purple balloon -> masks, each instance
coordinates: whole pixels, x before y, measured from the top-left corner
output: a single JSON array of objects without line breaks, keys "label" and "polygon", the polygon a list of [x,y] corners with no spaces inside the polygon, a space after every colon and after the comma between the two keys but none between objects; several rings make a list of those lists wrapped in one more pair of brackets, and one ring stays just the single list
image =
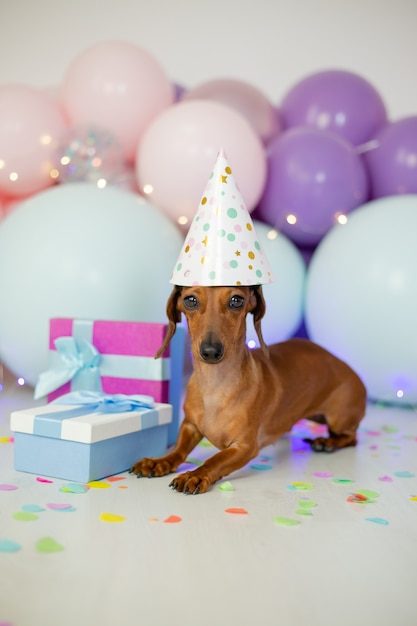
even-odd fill
[{"label": "purple balloon", "polygon": [[262,220],[280,230],[296,243],[310,245],[318,243],[326,232],[336,223],[344,223],[349,212],[365,202],[368,198],[368,179],[365,166],[354,147],[343,139],[329,132],[305,128],[287,130],[268,146],[268,171],[267,182],[257,212]]},{"label": "purple balloon", "polygon": [[372,198],[378,198],[386,196],[401,194],[417,194],[417,116],[411,116],[388,125],[376,135],[375,148],[364,154],[365,161],[369,170]]},{"label": "purple balloon", "polygon": [[387,117],[386,109],[383,101],[379,94],[371,84],[359,75],[347,71],[335,70],[329,70],[316,73],[304,79],[298,83],[288,92],[281,105],[281,113],[285,129],[300,126],[306,126],[333,132],[346,139],[356,146],[366,142],[373,138],[376,132],[386,123]]}]

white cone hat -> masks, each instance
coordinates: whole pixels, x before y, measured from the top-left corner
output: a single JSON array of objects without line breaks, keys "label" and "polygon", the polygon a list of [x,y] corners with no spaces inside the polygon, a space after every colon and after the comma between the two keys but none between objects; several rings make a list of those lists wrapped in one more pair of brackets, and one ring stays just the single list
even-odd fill
[{"label": "white cone hat", "polygon": [[211,286],[258,285],[272,282],[273,278],[268,261],[263,251],[250,216],[237,185],[223,149],[221,149],[205,190],[196,215],[193,220],[169,282],[181,286]]}]

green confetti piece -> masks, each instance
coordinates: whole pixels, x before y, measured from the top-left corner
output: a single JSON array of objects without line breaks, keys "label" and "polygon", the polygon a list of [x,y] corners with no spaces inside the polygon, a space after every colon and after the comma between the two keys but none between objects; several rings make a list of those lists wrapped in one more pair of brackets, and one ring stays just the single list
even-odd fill
[{"label": "green confetti piece", "polygon": [[186,463],[192,464],[197,466],[201,466],[203,463],[203,461],[199,459],[190,457],[186,459]]},{"label": "green confetti piece", "polygon": [[382,428],[383,431],[389,433],[396,433],[400,430],[396,427],[391,426],[387,425],[384,425]]},{"label": "green confetti piece", "polygon": [[274,523],[279,526],[290,527],[296,526],[300,524],[300,521],[292,518],[277,516],[278,517],[274,517]]},{"label": "green confetti piece", "polygon": [[387,525],[390,523],[386,519],[378,517],[373,517],[369,518],[366,518],[366,522],[367,521],[375,523],[382,525]]},{"label": "green confetti piece", "polygon": [[334,478],[333,477],[332,482],[339,484],[350,484],[354,482],[355,481],[351,479],[339,478]]},{"label": "green confetti piece", "polygon": [[366,489],[361,489],[355,492],[364,496],[369,500],[371,501],[379,497],[380,494],[374,491]]},{"label": "green confetti piece", "polygon": [[298,501],[298,506],[302,508],[307,509],[313,508],[317,506],[317,504],[315,501],[311,500],[302,500]]},{"label": "green confetti piece", "polygon": [[17,520],[18,521],[33,521],[39,519],[38,515],[32,512],[22,511],[13,514],[13,519]]},{"label": "green confetti piece", "polygon": [[234,491],[234,488],[231,482],[230,481],[226,481],[218,485],[218,489],[222,491]]},{"label": "green confetti piece", "polygon": [[209,441],[206,439],[204,439],[200,441],[198,445],[204,447],[213,447],[213,444]]},{"label": "green confetti piece", "polygon": [[301,508],[296,510],[296,514],[298,515],[305,516],[312,516],[312,513],[310,509],[306,508]]},{"label": "green confetti piece", "polygon": [[60,544],[54,539],[50,537],[44,537],[39,540],[36,544],[36,551],[44,553],[51,553],[58,552],[64,550],[64,547]]},{"label": "green confetti piece", "polygon": [[13,553],[18,551],[21,549],[21,545],[11,540],[5,539],[0,539],[0,552],[7,553]]}]

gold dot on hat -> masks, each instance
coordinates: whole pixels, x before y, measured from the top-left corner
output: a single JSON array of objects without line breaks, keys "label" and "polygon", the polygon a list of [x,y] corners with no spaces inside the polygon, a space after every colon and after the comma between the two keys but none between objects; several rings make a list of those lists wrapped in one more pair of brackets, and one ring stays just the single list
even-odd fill
[{"label": "gold dot on hat", "polygon": [[228,165],[225,169],[226,173],[230,175],[231,173],[232,175],[232,171],[230,167]]},{"label": "gold dot on hat", "polygon": [[204,205],[207,203],[207,197],[203,197],[201,201],[201,204]]}]

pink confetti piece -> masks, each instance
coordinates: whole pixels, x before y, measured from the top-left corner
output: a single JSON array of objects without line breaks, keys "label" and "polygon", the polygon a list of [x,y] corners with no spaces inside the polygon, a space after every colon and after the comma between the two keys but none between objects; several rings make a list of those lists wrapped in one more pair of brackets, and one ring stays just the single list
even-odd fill
[{"label": "pink confetti piece", "polygon": [[68,509],[72,508],[72,504],[58,503],[47,503],[46,505],[49,509],[54,510],[59,510]]},{"label": "pink confetti piece", "polygon": [[390,476],[384,475],[386,476],[379,477],[378,480],[384,482],[392,482],[393,480]]},{"label": "pink confetti piece", "polygon": [[0,491],[8,491],[17,490],[18,488],[18,486],[17,485],[7,484],[0,484]]},{"label": "pink confetti piece", "polygon": [[329,472],[315,472],[312,474],[316,477],[323,478],[329,478],[333,476],[333,474]]},{"label": "pink confetti piece", "polygon": [[53,483],[53,480],[48,479],[40,477],[37,477],[36,480],[37,481],[41,483],[45,483],[48,484]]}]

